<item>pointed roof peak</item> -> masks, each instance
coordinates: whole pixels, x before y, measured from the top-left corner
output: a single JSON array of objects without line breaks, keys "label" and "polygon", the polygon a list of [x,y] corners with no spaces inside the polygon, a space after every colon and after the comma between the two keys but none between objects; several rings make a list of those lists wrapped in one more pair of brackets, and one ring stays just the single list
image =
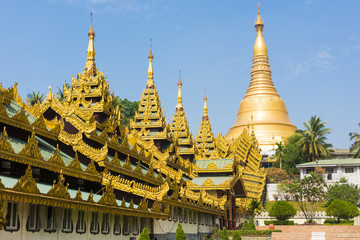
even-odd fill
[{"label": "pointed roof peak", "polygon": [[182,94],[181,90],[182,84],[180,76],[180,69],[179,71],[179,75],[178,90],[177,102],[178,102],[176,106],[176,110],[183,110],[182,99]]},{"label": "pointed roof peak", "polygon": [[258,3],[258,12],[257,19],[255,23],[255,27],[259,25],[265,26],[264,25],[264,24],[261,17],[260,12],[260,3]]},{"label": "pointed roof peak", "polygon": [[208,118],[208,112],[207,103],[206,88],[203,90],[205,91],[204,94],[204,108],[203,121],[205,117],[207,120]]},{"label": "pointed roof peak", "polygon": [[153,59],[152,48],[152,38],[150,38],[150,52],[148,56],[149,59]]},{"label": "pointed roof peak", "polygon": [[257,19],[255,23],[255,26],[257,33],[256,39],[253,51],[254,55],[254,56],[259,55],[266,55],[267,57],[267,48],[263,35],[263,30],[264,24],[261,18],[260,13],[260,2],[258,5],[258,12]]}]

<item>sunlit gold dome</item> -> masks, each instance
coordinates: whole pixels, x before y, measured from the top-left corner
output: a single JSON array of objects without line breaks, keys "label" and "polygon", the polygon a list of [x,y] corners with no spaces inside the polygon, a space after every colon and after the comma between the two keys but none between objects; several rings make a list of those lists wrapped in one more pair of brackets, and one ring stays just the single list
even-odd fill
[{"label": "sunlit gold dome", "polygon": [[271,71],[267,54],[267,47],[264,40],[263,33],[264,24],[260,15],[260,10],[258,10],[258,14],[255,26],[257,33],[256,40],[254,46],[254,51],[253,64],[251,74],[251,82],[244,98],[240,103],[236,121],[225,137],[229,141],[235,139],[240,135],[244,128],[248,128],[252,124],[261,150],[266,151],[273,150],[276,143],[283,141],[294,133],[297,128],[292,124],[289,118],[285,103],[278,94],[271,78]]}]

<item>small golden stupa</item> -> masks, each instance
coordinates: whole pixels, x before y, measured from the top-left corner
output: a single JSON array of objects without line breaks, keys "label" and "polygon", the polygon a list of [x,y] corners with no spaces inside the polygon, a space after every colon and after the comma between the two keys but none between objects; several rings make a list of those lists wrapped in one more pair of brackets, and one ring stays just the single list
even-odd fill
[{"label": "small golden stupa", "polygon": [[285,139],[293,134],[297,128],[292,124],[289,118],[285,103],[279,95],[272,81],[271,75],[271,71],[267,54],[267,47],[264,40],[263,33],[264,24],[260,15],[260,9],[258,9],[258,15],[255,24],[257,35],[253,52],[254,53],[250,84],[245,96],[240,103],[235,123],[233,126],[225,136],[226,140],[231,141],[235,139],[240,135],[244,128],[248,128],[252,125],[260,147],[262,151],[269,151],[274,150],[276,143],[284,141]]}]

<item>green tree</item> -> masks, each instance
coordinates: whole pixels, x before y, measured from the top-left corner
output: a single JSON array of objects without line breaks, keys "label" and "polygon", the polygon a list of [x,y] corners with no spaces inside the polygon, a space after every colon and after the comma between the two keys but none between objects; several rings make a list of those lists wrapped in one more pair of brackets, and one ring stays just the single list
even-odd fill
[{"label": "green tree", "polygon": [[306,129],[302,132],[302,136],[297,143],[301,149],[303,153],[310,153],[310,161],[314,161],[322,157],[329,157],[329,148],[333,146],[326,142],[326,135],[332,131],[330,128],[325,128],[326,121],[322,121],[318,116],[314,115],[304,125]]},{"label": "green tree", "polygon": [[345,201],[350,202],[356,206],[360,205],[359,204],[360,196],[360,190],[358,186],[358,185],[346,183],[337,183],[332,185],[328,187],[328,189],[326,193],[327,206],[329,206],[333,200],[338,199]]},{"label": "green tree", "polygon": [[296,179],[284,185],[284,191],[291,195],[292,199],[294,199],[304,214],[305,217],[308,222],[312,222],[314,218],[315,210],[317,204],[325,199],[325,194],[326,184],[322,176],[314,173],[310,173],[310,176],[305,176],[300,181]]},{"label": "green tree", "polygon": [[150,240],[149,230],[146,228],[144,228],[139,238],[139,240]]},{"label": "green tree", "polygon": [[332,216],[338,219],[338,222],[340,222],[340,219],[350,219],[355,217],[359,215],[359,212],[357,208],[352,203],[344,201],[339,199],[336,199],[331,202],[331,204],[327,207],[326,212],[326,213],[328,216]]},{"label": "green tree", "polygon": [[[303,154],[300,149],[296,142],[300,139],[302,135],[299,133],[295,133],[295,134],[291,136],[285,141],[283,157],[282,158],[282,169],[286,170],[286,172],[290,175],[299,174],[299,170],[296,167],[297,164],[305,163],[306,162],[308,158],[308,154]],[[279,162],[276,162],[274,166],[279,168]]]},{"label": "green tree", "polygon": [[224,227],[223,228],[220,234],[221,236],[221,240],[229,240],[229,237],[227,229]]},{"label": "green tree", "polygon": [[271,217],[275,217],[278,221],[285,221],[296,215],[296,211],[294,207],[290,204],[288,202],[282,201],[276,201],[272,206],[269,212],[269,214]]},{"label": "green tree", "polygon": [[33,91],[32,93],[27,95],[27,99],[30,106],[34,106],[37,102],[41,102],[43,101],[45,97],[44,98],[44,94],[41,94],[40,96],[40,92],[35,92]]},{"label": "green tree", "polygon": [[233,238],[231,239],[236,240],[241,240],[241,236],[239,232],[237,231],[235,231],[233,235]]},{"label": "green tree", "polygon": [[132,102],[127,99],[128,98],[122,99],[115,95],[113,105],[115,107],[118,105],[120,105],[121,115],[121,123],[126,127],[130,125],[130,120],[134,118],[135,114],[138,109],[139,103],[139,101],[134,101]]},{"label": "green tree", "polygon": [[277,147],[275,151],[275,157],[279,163],[279,168],[282,169],[282,165],[283,159],[285,152],[285,146],[281,141],[280,143],[276,143]]},{"label": "green tree", "polygon": [[[350,141],[354,141],[350,147],[350,152],[354,152],[355,151],[354,159],[355,158],[360,158],[360,134],[355,131],[356,132],[351,132],[349,133],[350,139]],[[358,123],[359,128],[360,127],[360,123]]]},{"label": "green tree", "polygon": [[249,224],[247,220],[246,219],[242,225],[241,230],[249,230]]},{"label": "green tree", "polygon": [[256,199],[252,199],[248,206],[248,210],[252,216],[253,215],[255,214],[253,213],[257,213],[262,211],[262,207],[261,202]]},{"label": "green tree", "polygon": [[249,230],[256,230],[256,229],[253,216],[252,215],[249,221]]},{"label": "green tree", "polygon": [[184,230],[182,229],[182,225],[180,224],[179,223],[176,231],[175,239],[178,240],[186,240],[186,236]]}]

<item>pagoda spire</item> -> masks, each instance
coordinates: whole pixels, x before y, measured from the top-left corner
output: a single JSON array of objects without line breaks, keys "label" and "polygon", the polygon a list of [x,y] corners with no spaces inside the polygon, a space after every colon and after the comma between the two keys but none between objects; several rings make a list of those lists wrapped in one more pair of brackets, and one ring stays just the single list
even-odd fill
[{"label": "pagoda spire", "polygon": [[204,118],[208,119],[208,112],[207,103],[206,88],[204,91],[204,109],[203,120]]},{"label": "pagoda spire", "polygon": [[240,103],[236,120],[233,126],[225,136],[226,140],[231,141],[239,137],[243,130],[247,128],[251,121],[252,132],[248,134],[256,135],[256,137],[262,150],[267,151],[272,149],[272,137],[276,138],[276,141],[280,142],[290,136],[295,132],[296,128],[291,122],[289,118],[285,103],[278,93],[272,80],[271,72],[267,50],[263,34],[264,23],[262,20],[260,12],[260,5],[258,5],[258,9],[257,18],[254,25],[257,33],[255,43],[253,49],[253,63],[251,73],[251,80],[244,98]]},{"label": "pagoda spire", "polygon": [[183,109],[182,100],[182,91],[181,93],[182,83],[180,74],[180,70],[179,69],[179,74],[178,89],[177,103],[176,108],[177,111]]},{"label": "pagoda spire", "polygon": [[264,40],[263,34],[263,30],[264,24],[261,18],[260,11],[260,2],[258,5],[258,12],[257,19],[255,23],[255,27],[257,32],[257,35],[256,40],[254,46],[254,56],[259,55],[267,55],[267,48],[266,44]]},{"label": "pagoda spire", "polygon": [[152,63],[153,59],[152,48],[152,39],[150,39],[150,52],[148,58],[149,60],[148,75],[147,88],[154,88],[153,73],[153,68]]},{"label": "pagoda spire", "polygon": [[96,65],[95,64],[95,48],[94,44],[95,32],[94,32],[92,20],[93,20],[92,15],[92,11],[91,14],[91,22],[90,29],[88,33],[89,40],[87,52],[87,61],[84,69],[92,74],[95,72]]}]

